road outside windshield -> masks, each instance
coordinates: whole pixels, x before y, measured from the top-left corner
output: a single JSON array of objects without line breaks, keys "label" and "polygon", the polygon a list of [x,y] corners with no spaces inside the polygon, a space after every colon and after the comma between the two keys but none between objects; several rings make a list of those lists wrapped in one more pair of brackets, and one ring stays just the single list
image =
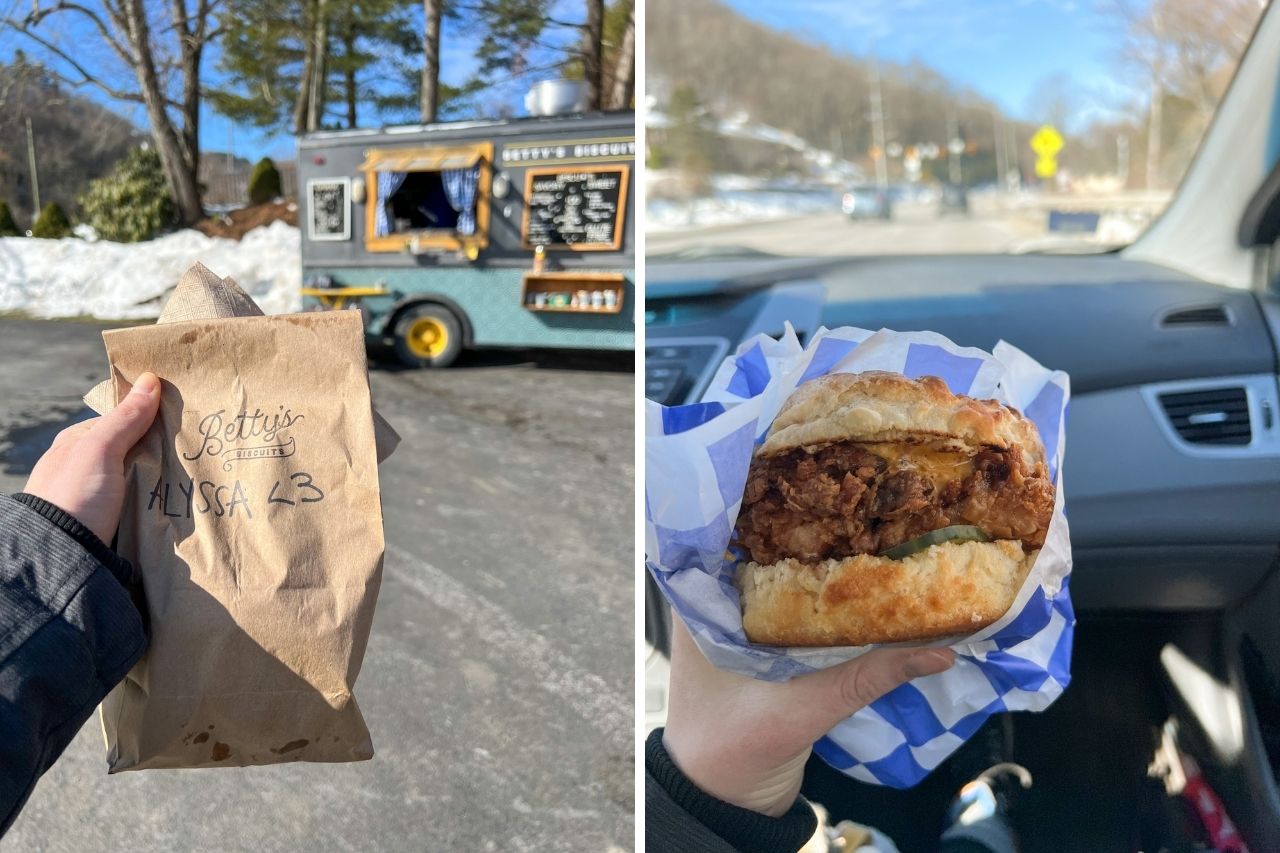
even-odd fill
[{"label": "road outside windshield", "polygon": [[824,0],[649,0],[647,18],[647,236],[649,256],[725,255],[740,248],[783,255],[1093,252],[1115,249],[1134,241],[1170,201],[1251,38],[1264,4],[1255,0],[999,0],[959,3],[942,0],[863,0],[851,4]]}]

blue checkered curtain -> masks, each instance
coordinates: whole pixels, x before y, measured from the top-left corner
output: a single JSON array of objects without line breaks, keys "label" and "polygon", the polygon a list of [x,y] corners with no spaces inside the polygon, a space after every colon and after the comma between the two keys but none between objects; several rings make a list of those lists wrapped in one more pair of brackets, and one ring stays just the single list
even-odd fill
[{"label": "blue checkered curtain", "polygon": [[464,169],[445,169],[442,173],[444,188],[450,204],[459,215],[456,231],[461,235],[471,235],[475,233],[476,227],[475,208],[480,166],[478,164]]},{"label": "blue checkered curtain", "polygon": [[378,172],[377,177],[377,190],[375,218],[375,234],[379,237],[388,236],[391,232],[391,225],[389,209],[390,198],[403,184],[407,178],[408,172]]}]

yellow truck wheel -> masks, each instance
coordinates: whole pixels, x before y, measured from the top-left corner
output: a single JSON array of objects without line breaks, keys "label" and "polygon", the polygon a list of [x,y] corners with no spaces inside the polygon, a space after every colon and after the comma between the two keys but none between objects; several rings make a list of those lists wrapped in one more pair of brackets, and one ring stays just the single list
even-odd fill
[{"label": "yellow truck wheel", "polygon": [[394,345],[398,357],[406,366],[438,368],[446,367],[453,363],[461,352],[463,343],[461,325],[457,317],[448,308],[435,304],[421,304],[406,309],[397,320],[394,329]]}]

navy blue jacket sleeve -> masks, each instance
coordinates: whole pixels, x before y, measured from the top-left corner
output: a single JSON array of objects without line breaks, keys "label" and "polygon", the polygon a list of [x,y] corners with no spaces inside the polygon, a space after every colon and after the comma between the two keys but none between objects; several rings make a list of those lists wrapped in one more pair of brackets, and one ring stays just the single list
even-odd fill
[{"label": "navy blue jacket sleeve", "polygon": [[146,639],[142,615],[129,590],[138,588],[135,570],[75,519],[57,507],[34,496],[20,494],[12,497],[0,495],[0,836],[8,830],[42,774],[54,763],[111,688],[124,677],[145,651]]},{"label": "navy blue jacket sleeve", "polygon": [[645,786],[645,850],[664,853],[795,853],[813,836],[817,828],[817,817],[807,800],[799,796],[786,815],[776,818],[744,809],[717,799],[697,788],[672,761],[663,744],[663,728],[651,732],[645,744],[646,781]]}]

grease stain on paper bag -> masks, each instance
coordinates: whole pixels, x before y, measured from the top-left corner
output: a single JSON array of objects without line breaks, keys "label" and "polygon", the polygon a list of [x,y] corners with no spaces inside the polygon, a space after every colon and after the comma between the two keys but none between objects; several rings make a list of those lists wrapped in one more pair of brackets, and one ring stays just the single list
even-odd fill
[{"label": "grease stain on paper bag", "polygon": [[[381,573],[383,542],[375,434],[365,360],[363,326],[358,312],[326,312],[284,317],[246,317],[171,323],[104,333],[117,401],[143,371],[155,372],[163,382],[157,422],[127,458],[127,496],[117,548],[142,574],[151,633],[148,653],[102,704],[110,771],[152,768],[237,766],[295,761],[355,761],[372,757],[371,738],[353,693],[368,638]],[[216,720],[217,736],[188,734]],[[324,734],[324,738],[297,738],[298,729]]]}]

